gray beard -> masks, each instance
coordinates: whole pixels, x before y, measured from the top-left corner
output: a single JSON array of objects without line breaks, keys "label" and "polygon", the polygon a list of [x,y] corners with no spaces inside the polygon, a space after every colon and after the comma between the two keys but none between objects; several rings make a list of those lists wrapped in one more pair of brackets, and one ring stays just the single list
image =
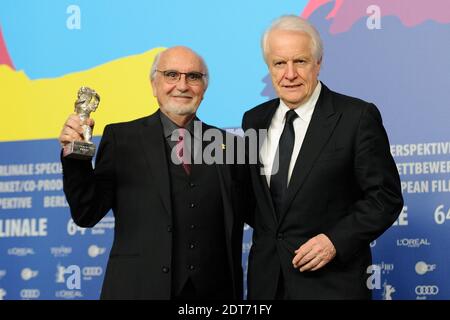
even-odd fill
[{"label": "gray beard", "polygon": [[165,108],[168,112],[178,115],[182,116],[191,115],[195,113],[196,109],[194,106],[178,106],[170,105],[166,105]]}]

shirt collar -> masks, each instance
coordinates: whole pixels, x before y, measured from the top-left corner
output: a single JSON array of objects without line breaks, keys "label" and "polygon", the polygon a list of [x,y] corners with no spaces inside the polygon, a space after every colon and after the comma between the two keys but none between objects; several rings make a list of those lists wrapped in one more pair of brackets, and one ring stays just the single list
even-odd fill
[{"label": "shirt collar", "polygon": [[[160,112],[160,117],[163,128],[164,136],[166,138],[171,138],[173,131],[174,131],[181,128],[176,124],[168,117],[162,112]],[[194,121],[201,121],[195,116],[194,118],[189,121],[185,127],[186,130],[188,130],[192,137],[195,137],[194,132]]]},{"label": "shirt collar", "polygon": [[[321,90],[322,85],[320,81],[318,81],[317,85],[309,99],[305,103],[301,104],[294,109],[300,118],[305,121],[310,121],[316,104],[318,100]],[[285,117],[285,115],[290,109],[280,98],[280,103],[275,116],[283,121]]]}]

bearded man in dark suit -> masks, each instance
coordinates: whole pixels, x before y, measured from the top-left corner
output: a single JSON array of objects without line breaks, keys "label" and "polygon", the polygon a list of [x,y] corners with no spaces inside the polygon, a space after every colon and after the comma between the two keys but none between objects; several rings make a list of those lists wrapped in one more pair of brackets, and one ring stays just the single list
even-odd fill
[{"label": "bearded man in dark suit", "polygon": [[[236,165],[227,165],[220,161],[191,161],[206,150],[202,133],[210,129],[224,138],[226,134],[199,121],[196,112],[202,100],[208,84],[208,72],[204,60],[191,49],[184,47],[173,47],[162,52],[155,58],[151,71],[151,84],[160,109],[152,115],[133,121],[106,126],[99,147],[94,170],[90,161],[62,157],[64,189],[74,222],[81,227],[94,227],[111,208],[115,218],[115,233],[101,295],[101,299],[242,299],[243,279],[241,263],[243,220],[241,169]],[[82,140],[82,127],[78,115],[71,115],[66,122],[59,139],[63,146],[75,140]],[[225,144],[221,144],[217,153],[225,152]],[[86,122],[93,128],[94,121],[90,119]]]}]

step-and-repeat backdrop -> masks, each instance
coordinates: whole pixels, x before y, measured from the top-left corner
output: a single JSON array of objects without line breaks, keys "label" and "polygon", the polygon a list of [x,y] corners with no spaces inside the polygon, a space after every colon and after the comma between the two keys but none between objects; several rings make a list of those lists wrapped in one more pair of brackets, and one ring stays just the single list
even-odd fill
[{"label": "step-and-repeat backdrop", "polygon": [[[244,111],[275,96],[260,51],[260,36],[272,20],[283,14],[297,14],[309,19],[319,30],[324,40],[325,54],[320,79],[333,90],[374,102],[381,111],[401,178],[405,204],[399,218],[389,230],[372,244],[374,264],[368,271],[374,299],[450,299],[450,289],[448,244],[450,240],[450,92],[450,2],[445,0],[318,0],[250,1],[230,0],[220,3],[208,1],[146,1],[72,0],[50,1],[2,0],[0,9],[0,299],[98,299],[114,230],[114,218],[111,213],[92,229],[79,228],[72,221],[62,189],[61,166],[59,160],[60,148],[56,139],[66,118],[72,111],[78,88],[84,85],[94,88],[101,96],[100,107],[93,116],[96,120],[96,144],[106,124],[125,121],[150,114],[158,108],[148,81],[149,70],[155,54],[164,48],[179,44],[189,46],[203,55],[210,68],[210,86],[198,113],[205,122],[231,130],[239,128]],[[247,268],[247,257],[251,244],[251,229],[246,227],[243,248],[243,268]]]}]

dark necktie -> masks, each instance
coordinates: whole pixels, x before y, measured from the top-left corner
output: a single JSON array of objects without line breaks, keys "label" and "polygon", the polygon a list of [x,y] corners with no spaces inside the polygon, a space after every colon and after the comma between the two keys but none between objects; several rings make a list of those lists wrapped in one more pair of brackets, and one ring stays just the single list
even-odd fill
[{"label": "dark necktie", "polygon": [[275,210],[278,218],[280,218],[284,200],[288,186],[288,172],[295,140],[295,133],[293,125],[293,121],[299,115],[293,110],[289,110],[286,114],[286,119],[284,128],[280,138],[272,169],[272,175],[270,181],[270,189]]},{"label": "dark necktie", "polygon": [[185,150],[186,147],[187,149],[187,145],[185,142],[186,139],[184,139],[187,130],[185,129],[179,129],[179,134],[178,141],[176,145],[176,151],[178,158],[180,161],[184,170],[187,175],[190,175],[191,171],[191,169],[190,162],[188,158],[190,158],[190,154],[189,150]]}]

